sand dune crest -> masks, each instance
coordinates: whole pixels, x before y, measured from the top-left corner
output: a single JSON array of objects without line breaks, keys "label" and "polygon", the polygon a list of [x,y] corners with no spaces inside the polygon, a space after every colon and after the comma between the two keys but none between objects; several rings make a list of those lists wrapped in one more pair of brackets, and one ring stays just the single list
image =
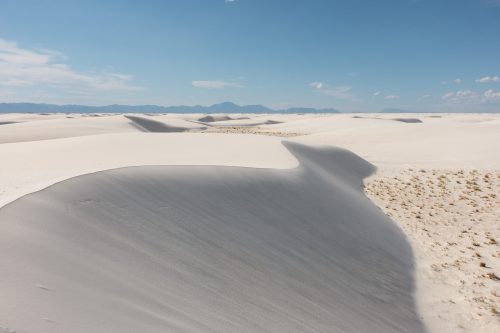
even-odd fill
[{"label": "sand dune crest", "polygon": [[361,190],[361,180],[374,171],[371,165],[350,152],[332,148],[315,149],[287,142],[287,147],[301,163],[299,168],[288,170],[203,166],[166,166],[123,168],[73,178],[19,199],[0,210],[0,248],[1,272],[0,326],[21,332],[163,332],[167,331],[296,332],[425,332],[415,310],[412,252],[401,231],[364,196]]}]

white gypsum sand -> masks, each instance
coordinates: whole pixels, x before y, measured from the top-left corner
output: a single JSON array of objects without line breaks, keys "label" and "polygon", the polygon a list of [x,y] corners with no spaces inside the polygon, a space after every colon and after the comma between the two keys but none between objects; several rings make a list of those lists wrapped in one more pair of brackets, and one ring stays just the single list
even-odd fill
[{"label": "white gypsum sand", "polygon": [[0,320],[4,326],[23,332],[51,332],[55,329],[74,332],[153,332],[176,331],[341,332],[425,332],[415,308],[412,252],[401,231],[362,194],[362,179],[373,171],[373,166],[349,152],[335,149],[316,149],[289,143],[288,147],[300,162],[300,168],[285,170],[227,167],[183,166],[126,168],[73,178],[13,202],[0,211],[0,251],[4,268],[2,283],[3,296]]},{"label": "white gypsum sand", "polygon": [[500,307],[500,249],[499,245],[500,237],[500,171],[408,169],[391,176],[377,176],[369,180],[365,190],[369,197],[382,208],[385,213],[400,225],[414,245],[418,262],[417,278],[420,282],[420,309],[430,329],[434,332],[482,332],[497,333],[500,323],[499,311]]},{"label": "white gypsum sand", "polygon": [[[203,125],[197,121],[205,115],[133,115],[158,123],[148,123],[150,130],[179,129],[188,133],[150,133],[122,115],[45,115],[4,114],[0,118],[0,150],[0,207],[20,197],[69,178],[94,172],[130,166],[153,165],[188,165],[235,166],[255,168],[294,169],[298,162],[282,145],[280,137],[309,145],[339,146],[349,149],[375,165],[379,169],[366,181],[368,194],[405,232],[416,256],[417,311],[431,332],[497,332],[500,325],[497,311],[499,299],[498,284],[494,277],[500,275],[498,264],[498,199],[487,195],[498,195],[498,180],[494,178],[500,168],[500,149],[495,148],[500,139],[500,119],[499,115],[422,114],[402,115],[346,114],[324,115],[228,115],[232,120],[220,117]],[[424,213],[432,212],[433,216],[422,214],[419,219],[413,212],[425,203]],[[0,328],[15,329],[0,320]],[[456,200],[462,204],[448,206],[444,204]],[[38,283],[40,291],[51,287]],[[322,173],[322,168],[314,168],[314,173]],[[50,317],[41,320],[50,323]],[[9,271],[6,265],[1,272]],[[489,174],[490,181],[483,180]],[[466,199],[457,199],[462,194]]]}]

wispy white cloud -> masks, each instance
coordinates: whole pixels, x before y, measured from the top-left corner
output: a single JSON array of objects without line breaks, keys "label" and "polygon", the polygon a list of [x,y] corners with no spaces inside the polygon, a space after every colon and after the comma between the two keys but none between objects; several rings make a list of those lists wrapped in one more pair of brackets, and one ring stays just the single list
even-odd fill
[{"label": "wispy white cloud", "polygon": [[490,89],[490,90],[485,91],[483,94],[484,98],[491,101],[500,101],[500,91],[494,91]]},{"label": "wispy white cloud", "polygon": [[479,104],[500,102],[500,91],[495,91],[490,89],[481,93],[476,91],[468,90],[461,90],[447,93],[442,96],[442,100],[450,103],[469,104]]},{"label": "wispy white cloud", "polygon": [[323,87],[323,83],[321,82],[315,81],[317,82],[313,82],[309,84],[309,86],[315,89],[322,89]]},{"label": "wispy white cloud", "polygon": [[389,100],[399,99],[400,96],[398,95],[392,94],[388,94],[390,95],[386,95],[384,98],[384,99]]},{"label": "wispy white cloud", "polygon": [[226,3],[232,3],[236,2],[236,0],[225,0]]},{"label": "wispy white cloud", "polygon": [[326,95],[332,96],[338,99],[355,100],[355,96],[352,92],[352,87],[348,86],[330,86],[318,81],[316,81],[309,84],[310,87],[319,92]]},{"label": "wispy white cloud", "polygon": [[475,80],[476,82],[481,83],[485,83],[500,82],[500,77],[498,76],[486,76]]},{"label": "wispy white cloud", "polygon": [[476,92],[469,90],[460,90],[458,91],[445,93],[442,97],[443,100],[449,102],[470,102],[476,100],[480,97],[480,94]]},{"label": "wispy white cloud", "polygon": [[382,92],[378,91],[372,94],[374,95],[372,96],[376,97],[380,95],[381,93]]},{"label": "wispy white cloud", "polygon": [[432,97],[433,96],[429,94],[425,94],[421,96],[417,99],[420,100],[424,100],[428,99]]},{"label": "wispy white cloud", "polygon": [[61,61],[65,59],[59,52],[47,50],[31,50],[19,47],[15,42],[0,39],[0,86],[17,88],[19,93],[22,93],[21,88],[33,87],[44,88],[58,88],[62,92],[118,92],[143,90],[143,87],[133,84],[133,77],[129,75],[105,72],[97,73],[84,73],[75,70]]},{"label": "wispy white cloud", "polygon": [[237,88],[242,87],[239,83],[226,81],[218,80],[196,80],[191,82],[192,87],[207,89],[214,89],[233,88]]}]

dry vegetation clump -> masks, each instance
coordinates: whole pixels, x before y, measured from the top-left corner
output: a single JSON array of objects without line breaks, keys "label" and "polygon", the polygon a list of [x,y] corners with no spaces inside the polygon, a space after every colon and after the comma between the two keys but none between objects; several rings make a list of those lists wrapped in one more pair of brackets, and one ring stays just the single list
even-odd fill
[{"label": "dry vegetation clump", "polygon": [[249,134],[270,136],[285,137],[293,137],[307,135],[304,133],[298,133],[278,131],[270,129],[264,129],[260,127],[250,126],[214,126],[209,128],[203,132],[206,133],[212,133],[235,134]]}]

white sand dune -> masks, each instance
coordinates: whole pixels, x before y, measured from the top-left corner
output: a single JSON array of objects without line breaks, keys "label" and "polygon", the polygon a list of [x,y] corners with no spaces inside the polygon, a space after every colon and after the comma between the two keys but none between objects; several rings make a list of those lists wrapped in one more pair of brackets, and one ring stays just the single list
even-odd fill
[{"label": "white sand dune", "polygon": [[[500,128],[497,115],[441,115],[439,119],[432,115],[414,115],[423,123],[406,123],[392,120],[382,121],[375,119],[354,118],[350,115],[342,115],[328,116],[324,115],[305,119],[298,119],[281,124],[272,125],[268,128],[280,131],[300,132],[309,133],[309,135],[293,138],[292,141],[316,145],[333,145],[342,147],[353,151],[372,163],[384,168],[418,167],[433,168],[473,168],[500,169],[500,149],[492,149],[492,145],[500,141]],[[404,118],[404,115],[390,115],[390,118]]]},{"label": "white sand dune", "polygon": [[18,332],[273,332],[425,332],[415,309],[412,252],[401,231],[364,196],[361,189],[362,179],[374,171],[373,166],[349,152],[332,148],[316,149],[291,143],[286,145],[300,162],[300,167],[287,170],[205,166],[174,166],[125,168],[73,178],[20,199],[0,209],[0,245],[1,271],[0,327]]},{"label": "white sand dune", "polygon": [[[18,123],[2,125],[0,132],[0,144],[9,143],[44,140],[60,138],[84,136],[111,133],[119,133],[135,132],[139,131],[130,124],[130,120],[120,115],[109,115],[101,117],[83,117],[80,115],[76,115],[72,118],[68,118],[64,115],[59,115],[58,118],[52,117],[47,119],[34,117]],[[0,117],[1,122],[4,117]]]},{"label": "white sand dune", "polygon": [[220,134],[174,133],[150,133],[136,132],[130,133],[106,134],[27,142],[0,144],[0,207],[26,194],[36,191],[60,181],[77,176],[98,171],[130,166],[153,165],[209,165],[236,166],[260,168],[292,168],[297,166],[297,161],[283,146],[279,138],[245,135],[228,136]]},{"label": "white sand dune", "polygon": [[126,118],[132,121],[131,124],[140,130],[146,132],[174,133],[185,132],[190,130],[190,128],[186,127],[175,126],[171,124],[168,124],[164,122],[133,115],[127,115]]},{"label": "white sand dune", "polygon": [[[419,114],[411,115],[422,123],[394,121],[409,115],[313,115],[229,115],[233,120],[217,122],[205,132],[197,121],[203,114],[131,115],[148,120],[155,126],[189,129],[189,133],[152,133],[122,115],[0,114],[0,122],[18,122],[0,126],[0,207],[40,190],[0,209],[1,216],[21,216],[19,225],[0,223],[2,265],[0,269],[0,332],[79,332],[59,325],[70,325],[88,333],[98,323],[105,333],[112,326],[106,318],[120,318],[120,332],[152,331],[168,322],[173,331],[211,331],[199,325],[205,321],[222,331],[241,331],[233,325],[252,331],[344,331],[349,332],[396,331],[406,320],[417,332],[421,329],[412,304],[413,280],[416,275],[418,313],[431,332],[499,332],[499,277],[498,185],[500,126],[499,115]],[[360,193],[356,184],[370,172],[359,174],[339,164],[346,155],[309,148],[291,148],[304,165],[297,170],[298,161],[280,142],[285,135],[298,144],[346,147],[379,168],[369,181],[370,196],[404,229],[415,251],[417,272],[412,274],[412,257],[403,239]],[[184,234],[175,229],[175,237],[191,242],[171,248],[157,243],[167,232],[159,227],[159,221],[196,220],[207,217],[207,226],[219,231],[229,220],[214,221],[214,216],[224,210],[237,225],[232,238],[191,233],[194,223]],[[157,268],[132,264],[146,258],[132,251],[138,250],[153,261],[169,250],[190,254],[171,265],[180,273],[167,284],[156,285],[166,271],[164,261]],[[171,211],[156,194],[163,193],[174,201],[172,189],[206,194],[191,203],[186,199]],[[408,316],[398,313],[389,314],[385,302],[395,300],[384,295],[391,285],[405,290],[392,296]],[[162,296],[175,294],[175,286],[180,288],[174,302],[166,308],[180,308],[180,317],[163,317],[166,302]],[[284,223],[284,218],[294,225],[288,236],[298,244],[283,241],[283,229],[275,230],[273,223]],[[362,261],[367,246],[373,251],[372,261],[390,268],[382,277],[372,263]],[[195,268],[200,279],[190,290],[177,277],[192,276]],[[368,237],[361,228],[367,215],[377,228]],[[217,271],[187,263],[195,259],[194,251]],[[248,229],[238,229],[248,219],[258,226],[254,234],[247,234]],[[327,262],[318,248],[341,265],[336,268],[321,266]],[[77,176],[124,167],[169,165],[108,171],[64,181]],[[92,317],[96,302],[105,306],[104,316]],[[194,294],[203,296],[197,305],[185,303],[179,294],[192,300]],[[79,216],[84,216],[98,231],[85,230]],[[267,257],[243,241],[247,239],[271,254]],[[187,314],[190,307],[200,311],[197,324]],[[379,246],[398,253],[399,258],[385,257]],[[217,259],[234,251],[242,261]],[[352,316],[331,309],[352,305]],[[376,230],[387,234],[387,248],[379,244],[381,237]],[[136,226],[137,239],[122,235]],[[264,247],[276,236],[279,249]],[[231,296],[244,299],[246,303],[226,303]],[[392,265],[399,266],[400,277],[391,275]],[[27,324],[43,328],[23,330],[23,317]],[[206,280],[213,293],[199,290]],[[340,273],[342,288],[331,280]],[[331,230],[323,227],[326,220],[334,222]],[[107,239],[115,232],[118,236],[107,246]],[[176,252],[170,252],[166,259],[171,264]],[[311,242],[311,252],[306,251],[304,241]],[[327,207],[320,194],[330,196]],[[107,229],[102,228],[105,221],[114,223]],[[207,259],[202,247],[215,257]],[[342,254],[341,260],[332,255],[335,250]],[[363,295],[360,276],[367,285]],[[277,120],[281,124],[264,124],[269,120]],[[137,199],[146,196],[152,205]],[[121,219],[130,213],[136,220]],[[380,283],[374,290],[371,277]],[[212,248],[222,243],[221,253]],[[40,218],[41,224],[33,223],[32,217]],[[327,311],[337,314],[326,320]],[[81,238],[67,235],[79,231]],[[226,134],[208,134],[213,129]],[[298,197],[297,185],[305,196]],[[81,256],[84,262],[69,260]],[[163,303],[154,303],[157,294]],[[205,311],[205,306],[221,312]],[[235,217],[240,209],[246,215]],[[362,305],[356,293],[364,296]],[[130,212],[137,210],[144,219]],[[95,202],[94,196],[107,199]],[[113,201],[111,207],[100,204]],[[432,184],[441,186],[437,193]],[[139,283],[143,276],[148,285]],[[255,250],[258,258],[249,256]],[[43,222],[46,215],[54,218]]]},{"label": "white sand dune", "polygon": [[244,118],[231,119],[227,120],[223,120],[215,122],[209,123],[213,126],[227,127],[234,126],[249,127],[254,126],[269,125],[281,123],[280,121],[273,120],[261,117],[251,119],[247,117],[242,117]]},{"label": "white sand dune", "polygon": [[134,115],[126,115],[124,116],[131,120],[135,120],[135,124],[139,126],[139,129],[143,131],[154,132],[177,132],[196,131],[200,131],[206,129],[207,125],[202,124],[192,120],[190,118],[191,115],[184,116],[186,119],[178,117],[179,115],[174,116],[172,115],[145,115],[141,114],[137,115],[133,114]]},{"label": "white sand dune", "polygon": [[233,120],[233,118],[227,115],[207,115],[198,119],[198,121],[203,122],[208,122],[206,123],[214,122],[218,122],[222,121]]},{"label": "white sand dune", "polygon": [[423,123],[421,122],[423,121],[418,118],[393,118],[392,120],[401,122],[406,123]]},{"label": "white sand dune", "polygon": [[32,121],[37,121],[53,119],[59,119],[63,118],[80,116],[76,114],[72,114],[68,115],[59,113],[49,114],[26,113],[0,113],[0,120],[3,121],[25,122]]},{"label": "white sand dune", "polygon": [[352,116],[353,119],[372,119],[386,121],[396,121],[406,123],[420,123],[424,122],[421,119],[417,118],[401,117],[395,118],[391,118],[376,116],[359,116],[355,115],[357,116]]}]

